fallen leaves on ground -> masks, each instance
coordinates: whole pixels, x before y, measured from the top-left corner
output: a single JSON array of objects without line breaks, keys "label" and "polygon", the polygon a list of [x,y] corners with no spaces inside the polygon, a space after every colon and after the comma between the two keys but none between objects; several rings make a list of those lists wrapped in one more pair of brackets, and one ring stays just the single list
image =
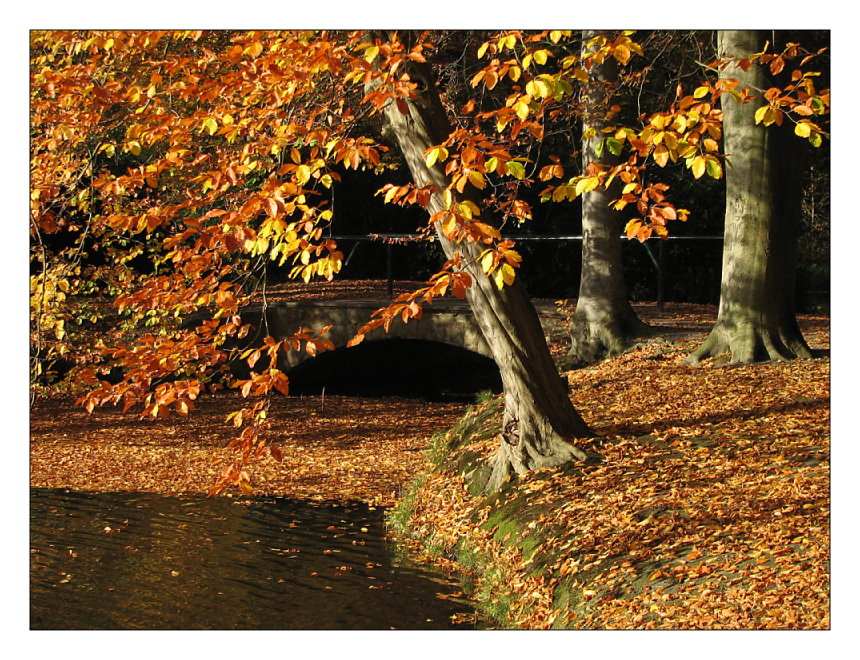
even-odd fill
[{"label": "fallen leaves on ground", "polygon": [[[630,352],[592,367],[566,372],[575,406],[603,439],[596,447],[605,462],[575,473],[541,470],[520,481],[517,491],[537,514],[508,545],[493,527],[482,529],[491,511],[465,489],[461,477],[433,471],[416,497],[415,529],[450,551],[466,535],[472,547],[493,559],[496,575],[480,577],[475,590],[490,600],[504,598],[508,624],[526,628],[764,628],[819,629],[829,627],[829,338],[827,317],[800,316],[800,323],[817,359],[733,367],[685,367],[679,363],[704,337],[714,321],[715,308],[670,303],[662,313],[652,305],[636,305],[640,317],[661,328],[660,337],[644,340]],[[431,434],[449,428],[463,414],[463,406],[398,399],[366,399],[326,396],[324,407],[320,398],[274,398],[270,415],[276,421],[272,440],[281,448],[285,460],[266,459],[256,463],[254,487],[257,494],[316,499],[355,499],[383,505],[392,503],[407,480],[426,466],[425,450]],[[31,486],[103,491],[137,490],[170,494],[207,492],[229,454],[225,448],[236,429],[223,423],[227,413],[247,404],[235,392],[201,397],[198,409],[189,419],[145,420],[107,408],[89,415],[65,397],[40,399],[31,415]],[[553,530],[527,560],[522,547],[542,530]],[[493,437],[469,447],[489,456],[499,441]],[[555,355],[564,355],[566,342],[560,334],[551,346]],[[578,596],[575,603],[559,603],[561,587]],[[379,295],[377,289],[350,288],[355,295]]]},{"label": "fallen leaves on ground", "polygon": [[[666,326],[663,337],[642,342],[633,351],[600,364],[567,373],[575,406],[603,438],[593,447],[605,457],[602,464],[576,471],[547,469],[528,474],[508,497],[523,498],[520,527],[506,533],[490,519],[493,509],[465,489],[463,480],[447,472],[432,472],[416,497],[416,511],[412,521],[417,533],[451,554],[465,534],[472,552],[481,553],[492,562],[492,574],[479,575],[475,593],[485,592],[488,610],[502,603],[504,625],[528,628],[569,627],[577,628],[820,629],[829,628],[829,396],[828,321],[824,317],[804,316],[799,319],[807,339],[819,358],[732,367],[686,367],[679,362],[701,341],[712,323],[714,310],[670,305],[660,317],[652,306],[638,311],[651,322]],[[486,456],[495,449],[495,438],[468,447]],[[573,598],[559,598],[566,589]]]},{"label": "fallen leaves on ground", "polygon": [[[318,397],[276,397],[271,402],[270,415],[274,424],[268,439],[280,448],[284,460],[279,463],[270,457],[254,462],[253,483],[255,495],[328,500],[359,500],[378,505],[392,504],[404,483],[424,465],[423,452],[432,433],[447,428],[463,413],[463,403],[432,403],[411,399],[326,396],[324,402]],[[30,486],[92,491],[138,491],[168,494],[209,492],[223,465],[236,457],[225,448],[238,431],[224,422],[227,414],[245,405],[248,401],[230,392],[200,398],[196,412],[188,418],[144,419],[109,408],[87,413],[69,398],[53,397],[38,401],[31,416]]]}]

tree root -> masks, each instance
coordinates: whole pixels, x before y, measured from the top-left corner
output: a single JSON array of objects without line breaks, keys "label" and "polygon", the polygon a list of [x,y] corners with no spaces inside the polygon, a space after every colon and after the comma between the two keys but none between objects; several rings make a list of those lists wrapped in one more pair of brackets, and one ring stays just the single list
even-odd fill
[{"label": "tree root", "polygon": [[633,338],[647,336],[654,334],[654,329],[633,314],[621,317],[605,317],[598,319],[578,318],[574,316],[570,323],[569,332],[571,340],[571,347],[567,355],[568,359],[574,363],[583,364],[591,364],[605,357],[614,357],[625,352]]},{"label": "tree root", "polygon": [[488,464],[491,469],[488,481],[484,489],[487,494],[495,492],[512,476],[517,476],[536,469],[559,466],[569,462],[584,463],[592,458],[587,452],[565,440],[558,438],[549,443],[550,452],[544,453],[539,453],[533,444],[526,443],[521,439],[515,444],[510,444],[503,435],[498,451],[491,458]]},{"label": "tree root", "polygon": [[768,360],[783,361],[799,358],[812,358],[812,353],[799,331],[790,326],[777,329],[766,327],[762,324],[752,323],[735,324],[722,321],[718,321],[704,342],[684,360],[683,364],[690,366],[698,366],[702,360],[727,355],[729,364],[749,364]]}]

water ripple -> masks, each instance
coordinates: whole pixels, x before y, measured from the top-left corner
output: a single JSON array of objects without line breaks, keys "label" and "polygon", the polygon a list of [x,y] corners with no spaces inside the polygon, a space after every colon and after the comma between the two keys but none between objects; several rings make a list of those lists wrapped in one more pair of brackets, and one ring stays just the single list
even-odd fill
[{"label": "water ripple", "polygon": [[362,505],[334,506],[278,499],[237,502],[226,498],[170,497],[133,493],[84,493],[34,488],[31,492],[31,627],[35,629],[389,629],[451,628],[450,616],[470,610],[465,604],[437,597],[457,590],[452,582],[421,568],[398,565],[384,539],[383,511]]}]

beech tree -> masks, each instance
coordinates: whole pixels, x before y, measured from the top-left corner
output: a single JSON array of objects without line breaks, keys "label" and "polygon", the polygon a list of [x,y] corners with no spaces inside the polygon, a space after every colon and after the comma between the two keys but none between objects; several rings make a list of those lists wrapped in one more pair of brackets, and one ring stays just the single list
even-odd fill
[{"label": "beech tree", "polygon": [[[800,330],[795,315],[795,274],[797,231],[801,206],[799,176],[803,168],[799,148],[803,146],[790,132],[788,121],[783,120],[783,91],[776,87],[764,66],[750,66],[750,59],[761,53],[769,34],[763,30],[719,31],[718,42],[720,54],[734,59],[721,70],[722,80],[739,80],[741,85],[768,100],[768,105],[758,106],[730,96],[723,100],[724,148],[732,165],[726,173],[726,212],[720,300],[717,322],[704,343],[686,359],[686,363],[695,365],[705,358],[729,353],[731,363],[748,363],[763,359],[787,359],[812,356]],[[813,116],[824,105],[812,101],[807,105],[794,107],[794,111],[802,117]],[[815,135],[808,123],[796,123],[794,133],[803,137]],[[783,60],[765,58],[771,62],[770,71],[778,74],[784,65]],[[792,75],[792,82],[800,85],[804,79],[799,72]]]},{"label": "beech tree", "polygon": [[[264,397],[230,417],[243,430],[234,443],[242,457],[226,470],[213,493],[232,483],[250,489],[245,462],[266,452],[278,457],[277,449],[266,444],[267,394],[274,389],[288,393],[288,378],[276,367],[278,351],[331,349],[331,342],[302,328],[283,341],[265,337],[262,346],[237,354],[226,347],[251,331],[238,312],[250,297],[241,286],[262,259],[295,264],[290,274],[303,279],[335,276],[343,255],[322,233],[331,218],[324,195],[341,169],[377,168],[387,147],[376,138],[358,133],[372,113],[384,114],[415,178],[413,186],[385,189],[386,201],[424,205],[450,259],[427,286],[379,311],[352,343],[358,343],[371,328],[421,316],[421,304],[447,292],[468,297],[503,374],[506,406],[504,440],[494,464],[491,489],[511,473],[587,457],[572,441],[592,434],[572,406],[551,359],[537,316],[514,274],[521,257],[488,218],[483,222],[478,191],[486,185],[485,149],[492,149],[497,175],[522,179],[522,165],[474,132],[477,148],[461,153],[464,171],[458,175],[442,165],[452,130],[424,54],[429,44],[419,40],[407,44],[395,33],[367,39],[361,33],[188,33],[38,33],[34,35],[33,102],[32,232],[36,246],[61,229],[73,232],[77,244],[53,263],[41,258],[42,271],[33,279],[37,355],[47,353],[45,338],[52,333],[53,351],[81,363],[74,376],[89,389],[80,401],[88,407],[121,402],[126,411],[141,403],[143,415],[187,414],[204,388],[219,388],[223,377],[245,395]],[[67,314],[50,306],[82,292],[95,281],[128,319],[96,346],[73,356],[66,329]],[[81,257],[86,240],[94,240],[109,262],[89,273]],[[231,379],[226,365],[239,358],[255,370],[248,379]],[[125,264],[143,254],[158,268],[142,275]],[[203,311],[209,316],[192,328],[182,327],[178,320]],[[123,369],[119,383],[99,377],[114,365]],[[156,332],[127,331],[130,325],[157,328]],[[525,214],[523,206],[510,202],[510,213]],[[505,43],[519,43],[519,37],[505,35]]]},{"label": "beech tree", "polygon": [[[611,205],[620,193],[619,178],[611,187],[594,190],[582,196],[582,262],[579,292],[574,313],[570,323],[571,346],[569,356],[579,362],[592,362],[604,353],[615,355],[624,351],[630,337],[645,334],[650,328],[636,316],[627,296],[622,265],[620,236],[622,227],[621,215]],[[606,117],[613,112],[612,93],[618,79],[618,60],[609,57],[591,67],[590,78],[583,91],[585,95],[582,148],[583,173],[590,174],[599,162],[605,168],[619,165],[620,142],[613,140],[608,144],[603,130],[607,124]],[[586,30],[583,34],[584,59],[597,45],[607,42],[605,35]]]},{"label": "beech tree", "polygon": [[[457,240],[456,232],[446,230],[445,224],[458,221],[451,209],[456,205],[474,210],[482,205],[480,197],[464,186],[462,192],[451,192],[449,179],[438,159],[428,159],[425,154],[447,140],[453,130],[441,101],[431,69],[426,62],[412,61],[405,69],[411,81],[416,84],[415,93],[402,104],[389,100],[384,107],[385,118],[403,153],[417,186],[436,188],[425,206],[431,215],[442,247],[449,259],[459,261],[472,283],[465,294],[501,373],[505,400],[502,441],[494,458],[488,488],[496,490],[508,476],[543,467],[558,465],[571,460],[586,461],[586,453],[572,443],[573,439],[593,436],[572,405],[548,349],[536,311],[518,280],[501,287],[485,276],[481,264],[484,252],[481,243]],[[492,235],[498,234],[491,226],[486,229]]]}]

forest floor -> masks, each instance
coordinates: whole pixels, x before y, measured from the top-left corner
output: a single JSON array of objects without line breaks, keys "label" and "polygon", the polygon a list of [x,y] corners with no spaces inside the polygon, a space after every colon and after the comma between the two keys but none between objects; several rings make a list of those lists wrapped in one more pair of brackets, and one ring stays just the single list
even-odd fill
[{"label": "forest floor", "polygon": [[[464,404],[347,397],[274,397],[270,416],[275,422],[271,440],[282,449],[283,463],[263,458],[252,469],[255,494],[324,500],[360,500],[377,505],[392,505],[416,476],[416,488],[407,494],[412,534],[423,539],[427,558],[471,574],[473,593],[494,625],[529,628],[762,628],[825,629],[829,627],[830,442],[829,318],[822,315],[800,315],[800,323],[816,359],[745,366],[715,366],[710,359],[694,369],[679,363],[704,337],[716,318],[714,307],[669,303],[661,313],[652,303],[634,306],[643,319],[664,329],[625,354],[593,366],[566,372],[575,406],[601,437],[596,446],[604,462],[584,469],[537,471],[495,502],[471,494],[451,464],[427,473],[430,437],[449,429],[462,434],[470,418],[490,425],[471,439],[467,450],[489,456],[498,442],[493,399],[471,409],[464,419]],[[111,409],[85,413],[68,394],[44,392],[30,413],[30,486],[95,491],[145,491],[169,494],[208,492],[229,454],[225,447],[238,430],[224,422],[227,413],[244,405],[236,392],[201,396],[193,416],[149,421]],[[565,355],[565,336],[550,337],[554,356]],[[348,291],[365,296],[374,291]]]}]

